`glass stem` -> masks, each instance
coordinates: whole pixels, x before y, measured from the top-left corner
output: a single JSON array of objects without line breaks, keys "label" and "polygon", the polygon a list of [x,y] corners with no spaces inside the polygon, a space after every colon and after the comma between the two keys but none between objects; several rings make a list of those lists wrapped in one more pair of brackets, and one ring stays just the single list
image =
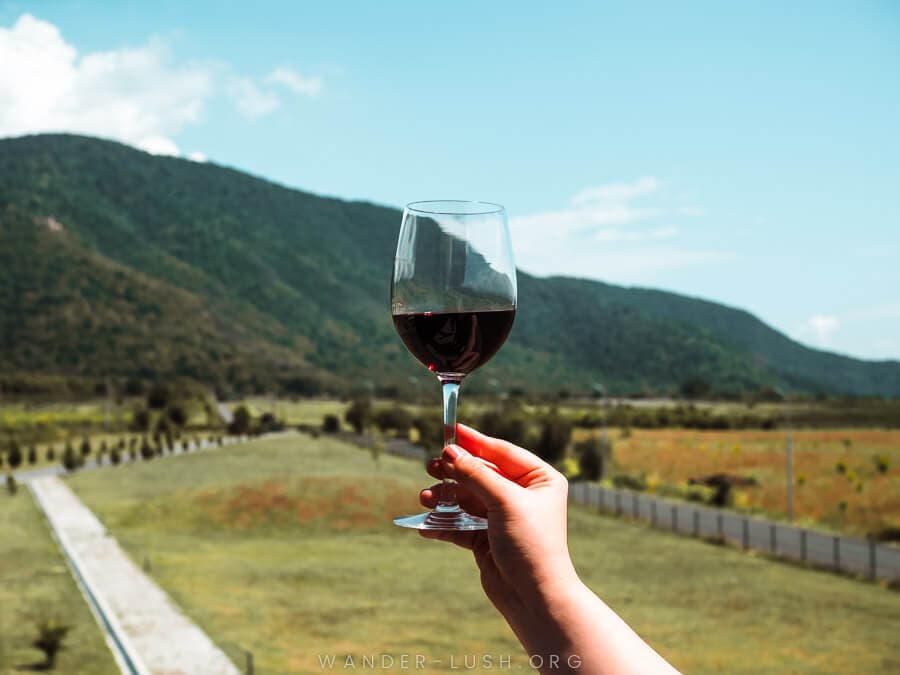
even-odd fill
[{"label": "glass stem", "polygon": [[[458,380],[442,380],[443,413],[444,447],[456,443],[456,428],[458,395],[460,384]],[[444,478],[442,482],[440,499],[436,511],[459,510],[454,481]]]}]

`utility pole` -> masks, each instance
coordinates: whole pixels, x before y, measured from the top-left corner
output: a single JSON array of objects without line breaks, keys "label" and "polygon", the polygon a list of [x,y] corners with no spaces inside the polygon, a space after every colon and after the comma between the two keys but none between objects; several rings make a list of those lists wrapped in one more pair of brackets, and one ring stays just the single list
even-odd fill
[{"label": "utility pole", "polygon": [[784,415],[786,431],[786,487],[787,509],[787,520],[792,523],[794,517],[793,480],[792,441],[790,419],[790,405],[788,395],[779,388],[775,390],[781,394],[785,405],[784,411]]}]

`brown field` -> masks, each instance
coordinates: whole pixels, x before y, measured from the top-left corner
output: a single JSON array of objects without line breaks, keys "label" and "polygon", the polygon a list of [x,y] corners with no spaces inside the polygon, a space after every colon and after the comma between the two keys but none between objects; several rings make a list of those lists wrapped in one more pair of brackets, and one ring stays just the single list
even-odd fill
[{"label": "brown field", "polygon": [[[805,430],[793,432],[794,514],[798,523],[863,535],[880,531],[888,527],[900,527],[900,430],[851,429],[847,430]],[[673,486],[685,486],[690,477],[726,472],[756,478],[758,485],[736,490],[735,508],[782,519],[786,514],[785,431],[707,431],[666,429],[662,430],[634,430],[627,437],[617,430],[609,431],[614,449],[613,473],[647,474],[648,489],[658,491]],[[886,458],[889,467],[886,473],[879,472],[874,457]],[[846,466],[846,473],[838,472],[839,461]]]}]

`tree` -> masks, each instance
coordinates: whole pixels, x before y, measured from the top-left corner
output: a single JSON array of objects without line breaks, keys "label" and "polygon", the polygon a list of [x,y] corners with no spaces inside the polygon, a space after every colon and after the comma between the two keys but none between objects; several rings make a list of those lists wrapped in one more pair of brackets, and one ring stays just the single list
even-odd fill
[{"label": "tree", "polygon": [[534,449],[535,454],[551,464],[558,462],[564,455],[571,436],[572,426],[570,421],[554,410],[543,419],[539,438]]},{"label": "tree", "polygon": [[21,451],[17,443],[14,440],[11,444],[7,454],[7,462],[12,469],[18,468],[21,464],[23,459]]},{"label": "tree", "polygon": [[582,480],[595,481],[602,479],[612,455],[612,445],[606,437],[598,438],[594,436],[590,437],[576,444],[574,448],[579,467],[579,476]]},{"label": "tree", "polygon": [[154,458],[155,453],[147,437],[144,437],[140,448],[140,453],[141,457],[145,460],[149,460]]},{"label": "tree", "polygon": [[62,463],[66,471],[72,472],[78,469],[81,465],[80,457],[76,453],[71,443],[67,443],[63,452]]},{"label": "tree", "polygon": [[242,405],[233,411],[232,421],[228,426],[228,432],[233,435],[243,435],[248,433],[250,429],[252,419],[249,411],[246,406]]},{"label": "tree", "polygon": [[37,460],[37,450],[35,446],[31,446],[28,453],[28,464],[32,465],[36,464]]},{"label": "tree", "polygon": [[345,420],[353,427],[357,434],[363,433],[371,423],[373,416],[372,406],[370,398],[366,396],[362,396],[354,399],[345,413]]},{"label": "tree", "polygon": [[52,446],[48,446],[46,453],[46,459],[49,463],[55,461],[56,455],[55,450]]},{"label": "tree", "polygon": [[325,433],[337,433],[340,429],[340,420],[336,415],[330,414],[326,414],[323,419],[322,426],[322,431]]},{"label": "tree", "polygon": [[688,399],[699,399],[708,395],[711,390],[711,385],[704,379],[698,376],[694,376],[684,381],[680,388],[681,394]]},{"label": "tree", "polygon": [[147,394],[147,408],[154,410],[160,410],[165,409],[170,400],[171,393],[168,387],[164,384],[160,383],[153,384]]},{"label": "tree", "polygon": [[119,447],[114,447],[110,454],[110,460],[113,466],[117,466],[121,461],[121,455]]},{"label": "tree", "polygon": [[83,458],[89,456],[92,450],[91,444],[88,438],[84,437],[81,443],[80,448],[81,455]]},{"label": "tree", "polygon": [[183,427],[187,422],[187,414],[183,406],[178,404],[170,404],[167,409],[166,414],[167,418],[177,427]]},{"label": "tree", "polygon": [[140,432],[144,432],[148,430],[150,425],[150,415],[148,409],[143,407],[138,407],[133,410],[130,428],[133,431]]},{"label": "tree", "polygon": [[409,430],[413,424],[412,416],[407,409],[400,405],[396,405],[391,407],[380,409],[374,416],[375,424],[384,432],[391,430],[396,431],[398,435],[404,436],[408,434]]}]

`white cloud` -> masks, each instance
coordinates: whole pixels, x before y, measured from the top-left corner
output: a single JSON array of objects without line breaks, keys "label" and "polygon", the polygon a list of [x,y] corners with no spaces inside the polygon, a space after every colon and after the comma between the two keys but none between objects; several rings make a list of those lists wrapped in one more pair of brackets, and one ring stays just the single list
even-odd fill
[{"label": "white cloud", "polygon": [[[568,207],[511,218],[511,226],[517,261],[523,269],[541,275],[562,274],[594,278],[623,283],[649,283],[655,281],[661,272],[693,265],[719,263],[734,257],[731,253],[714,250],[698,250],[661,242],[676,240],[680,230],[673,225],[651,224],[647,222],[667,217],[690,217],[703,215],[702,209],[694,206],[669,206],[662,191],[663,182],[652,176],[645,176],[631,182],[616,182],[584,189],[571,197]],[[652,199],[653,203],[640,203]]]},{"label": "white cloud", "polygon": [[306,77],[301,75],[289,67],[282,66],[273,70],[266,78],[266,83],[282,84],[295,93],[306,95],[312,97],[317,96],[320,92],[322,84],[320,77]]},{"label": "white cloud", "polygon": [[204,153],[199,151],[195,151],[187,154],[187,159],[197,162],[204,163],[208,161],[208,156]]},{"label": "white cloud", "polygon": [[795,332],[797,337],[802,340],[808,338],[812,340],[817,346],[824,347],[832,347],[834,334],[840,327],[841,323],[838,317],[833,315],[823,315],[815,315],[806,320]]},{"label": "white cloud", "polygon": [[631,183],[623,182],[617,182],[595,187],[587,188],[575,194],[572,198],[573,205],[578,206],[587,204],[608,203],[621,203],[629,201],[639,196],[655,192],[660,186],[660,182],[654,176],[644,176]]},{"label": "white cloud", "polygon": [[201,123],[207,103],[215,95],[225,93],[243,116],[253,119],[269,114],[279,107],[281,101],[272,87],[280,85],[307,96],[316,96],[322,88],[322,79],[301,76],[290,68],[276,68],[260,83],[237,73],[227,64],[210,62],[178,63],[163,40],[153,38],[141,46],[80,54],[77,48],[65,40],[55,25],[24,13],[10,28],[0,27],[0,137],[45,132],[74,132],[116,139],[156,154],[179,155],[179,149],[174,139],[186,125]]},{"label": "white cloud", "polygon": [[161,41],[152,40],[143,46],[79,55],[77,49],[66,42],[54,25],[24,13],[9,30],[0,27],[0,136],[48,131],[66,131],[110,137],[163,154],[178,153],[172,137],[185,125],[199,121],[205,100],[213,89],[212,72],[207,66],[173,64],[169,51]]},{"label": "white cloud", "polygon": [[244,77],[236,77],[231,80],[228,86],[228,92],[234,101],[239,112],[246,117],[253,119],[269,114],[280,106],[280,100],[276,95],[257,86],[252,79]]},{"label": "white cloud", "polygon": [[168,138],[160,136],[153,136],[144,139],[137,144],[137,147],[151,154],[157,155],[176,156],[180,154],[177,146],[174,141]]}]

